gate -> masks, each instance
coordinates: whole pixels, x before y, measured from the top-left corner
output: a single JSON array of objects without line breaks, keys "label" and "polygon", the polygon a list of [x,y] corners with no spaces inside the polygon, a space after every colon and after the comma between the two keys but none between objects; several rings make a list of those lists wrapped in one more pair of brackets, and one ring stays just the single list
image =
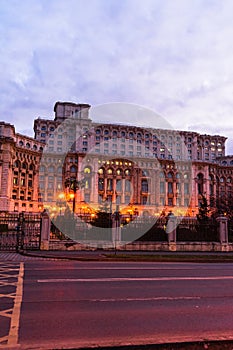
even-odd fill
[{"label": "gate", "polygon": [[12,213],[2,212],[0,215],[0,251],[17,251],[21,249],[26,251],[27,249],[34,250],[39,249],[40,245],[40,236],[41,218],[41,214],[23,213]]}]

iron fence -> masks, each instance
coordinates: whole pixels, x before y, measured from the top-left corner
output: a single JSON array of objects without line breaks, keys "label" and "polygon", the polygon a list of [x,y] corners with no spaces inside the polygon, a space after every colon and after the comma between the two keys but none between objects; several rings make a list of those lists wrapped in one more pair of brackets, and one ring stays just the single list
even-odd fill
[{"label": "iron fence", "polygon": [[34,214],[30,213],[16,213],[0,212],[0,251],[16,251],[20,249],[39,249],[40,245],[40,238],[41,218],[41,214],[39,213]]}]

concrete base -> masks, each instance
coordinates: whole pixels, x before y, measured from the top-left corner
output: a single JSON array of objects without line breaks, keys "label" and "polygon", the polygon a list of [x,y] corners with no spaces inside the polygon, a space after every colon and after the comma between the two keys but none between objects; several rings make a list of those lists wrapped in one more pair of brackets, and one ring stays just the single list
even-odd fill
[{"label": "concrete base", "polygon": [[169,251],[177,251],[177,248],[176,243],[169,243]]},{"label": "concrete base", "polygon": [[40,245],[40,250],[49,250],[49,241],[42,241]]},{"label": "concrete base", "polygon": [[[125,242],[117,243],[117,251],[159,251],[196,252],[228,252],[233,251],[233,243],[223,244],[219,242],[169,242],[135,242],[129,243]],[[115,245],[111,242],[107,241],[87,241],[80,243],[72,243],[64,241],[56,241],[50,240],[50,243],[46,242],[42,245],[41,243],[41,250],[67,250],[71,251],[82,250],[94,250],[98,249],[109,250],[114,250]]]}]

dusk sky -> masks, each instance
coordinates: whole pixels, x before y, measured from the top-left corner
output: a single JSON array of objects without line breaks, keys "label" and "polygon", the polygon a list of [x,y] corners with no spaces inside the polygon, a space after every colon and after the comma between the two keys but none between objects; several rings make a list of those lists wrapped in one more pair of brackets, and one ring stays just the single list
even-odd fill
[{"label": "dusk sky", "polygon": [[[38,117],[54,118],[53,108],[56,101],[70,101],[80,103],[88,103],[94,106],[112,102],[132,103],[151,109],[161,115],[176,129],[197,131],[203,133],[220,134],[228,137],[227,146],[228,153],[233,153],[233,1],[221,0],[63,0],[0,0],[0,69],[1,73],[0,106],[1,120],[15,124],[17,132],[33,136],[33,120]],[[143,120],[143,125],[156,126],[156,121],[148,115],[148,120]],[[112,120],[105,116],[105,121],[126,122],[125,118],[119,115],[118,120]],[[137,122],[132,114],[127,121],[132,124]]]}]

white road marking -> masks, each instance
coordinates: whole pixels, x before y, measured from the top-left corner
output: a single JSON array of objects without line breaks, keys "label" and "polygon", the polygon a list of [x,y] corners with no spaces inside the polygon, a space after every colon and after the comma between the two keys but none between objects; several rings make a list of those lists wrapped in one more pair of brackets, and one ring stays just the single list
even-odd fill
[{"label": "white road marking", "polygon": [[[192,270],[196,270],[196,266],[194,267],[170,267],[79,267],[68,267],[67,265],[66,270],[80,270],[78,271],[87,270],[131,270],[136,270],[134,271],[141,270],[143,271],[148,270]],[[32,270],[37,270],[42,271],[54,269],[51,267],[41,267],[39,268],[32,268]],[[63,266],[59,269],[63,270],[64,268],[64,266]],[[56,270],[58,270],[57,267]]]},{"label": "white road marking", "polygon": [[141,298],[118,298],[100,299],[92,299],[82,300],[80,301],[98,302],[117,302],[122,301],[122,302],[141,301],[152,301],[171,300],[199,300],[202,298],[198,296],[184,296],[182,297],[159,297]]},{"label": "white road marking", "polygon": [[203,277],[199,276],[201,277],[127,277],[105,278],[88,278],[90,279],[82,278],[72,278],[50,279],[40,279],[36,281],[39,283],[55,283],[76,282],[116,282],[145,281],[172,281],[199,280],[233,280],[233,276],[211,276]]},{"label": "white road marking", "polygon": [[18,337],[19,323],[21,307],[22,300],[23,294],[23,283],[24,269],[24,265],[21,261],[20,266],[19,273],[15,299],[14,304],[11,321],[9,334],[8,339],[8,345],[13,346],[17,345],[18,341]]}]

